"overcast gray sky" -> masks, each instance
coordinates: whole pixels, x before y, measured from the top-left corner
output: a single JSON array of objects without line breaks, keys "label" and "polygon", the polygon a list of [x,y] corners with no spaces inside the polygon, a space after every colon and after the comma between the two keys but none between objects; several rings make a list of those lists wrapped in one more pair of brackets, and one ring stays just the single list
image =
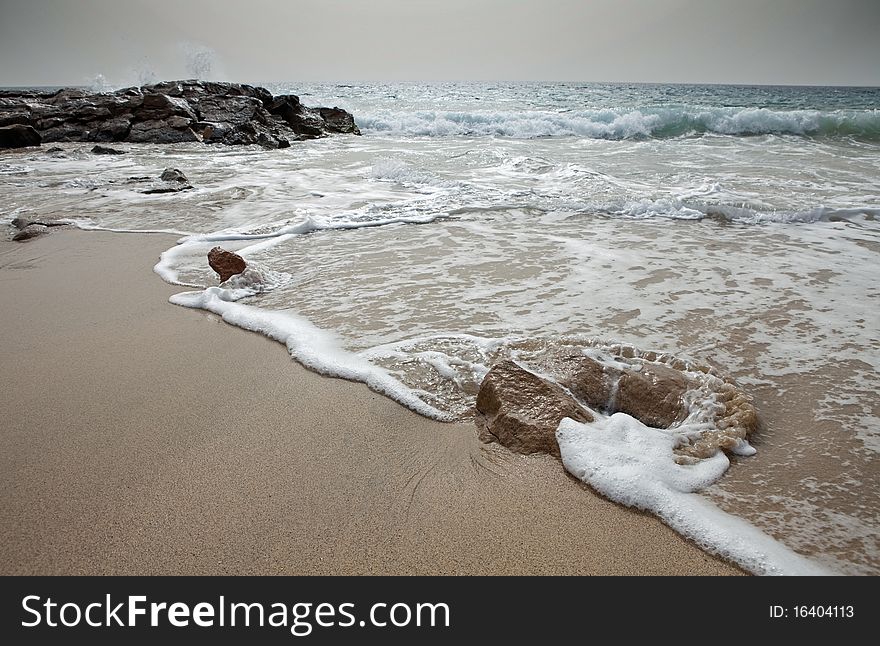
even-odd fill
[{"label": "overcast gray sky", "polygon": [[20,0],[0,0],[0,85],[55,85],[88,83],[100,73],[115,84],[187,77],[210,55],[210,78],[253,82],[283,80],[348,81],[371,80],[550,80],[880,85],[880,0]]}]

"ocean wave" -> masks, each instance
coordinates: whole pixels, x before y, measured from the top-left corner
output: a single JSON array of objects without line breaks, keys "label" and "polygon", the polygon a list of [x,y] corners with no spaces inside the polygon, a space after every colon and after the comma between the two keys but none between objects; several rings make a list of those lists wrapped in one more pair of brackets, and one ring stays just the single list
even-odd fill
[{"label": "ocean wave", "polygon": [[858,221],[877,219],[880,215],[880,208],[868,207],[834,208],[822,206],[799,210],[764,211],[742,206],[719,204],[708,204],[671,198],[655,200],[645,199],[615,206],[601,206],[585,209],[611,216],[632,219],[647,219],[660,218],[680,220],[702,220],[706,218],[743,224],[762,224],[767,223],[790,224],[806,224],[820,222]]},{"label": "ocean wave", "polygon": [[716,108],[686,106],[681,107],[626,109],[605,109],[558,112],[528,110],[518,111],[418,111],[357,114],[358,125],[365,132],[412,136],[499,136],[515,138],[560,137],[580,137],[617,140],[626,139],[666,138],[694,135],[712,134],[736,136],[775,135],[790,135],[816,137],[851,137],[880,142],[880,110],[839,110],[827,112],[815,110],[798,110],[780,111],[763,108]]},{"label": "ocean wave", "polygon": [[370,178],[377,180],[385,180],[399,183],[403,185],[415,186],[419,185],[441,187],[452,187],[454,183],[438,178],[432,174],[414,167],[406,162],[392,158],[383,158],[375,161],[371,169]]}]

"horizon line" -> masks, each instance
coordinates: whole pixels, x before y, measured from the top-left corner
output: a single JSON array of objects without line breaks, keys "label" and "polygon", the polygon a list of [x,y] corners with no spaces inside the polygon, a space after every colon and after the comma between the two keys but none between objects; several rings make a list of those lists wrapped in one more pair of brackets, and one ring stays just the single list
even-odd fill
[{"label": "horizon line", "polygon": [[[245,84],[258,86],[272,84],[291,84],[295,83],[308,84],[341,85],[358,84],[370,85],[391,84],[421,84],[428,85],[451,84],[485,84],[490,83],[513,84],[534,84],[538,83],[553,84],[618,85],[703,86],[813,88],[845,88],[880,89],[880,84],[822,83],[797,83],[783,82],[765,83],[709,81],[662,81],[547,79],[424,79],[418,80],[410,79],[388,80],[362,79],[307,80],[303,79],[283,80],[236,81],[216,79],[188,78],[180,77],[157,80],[142,84],[124,84],[108,83],[112,86],[127,87],[138,87],[160,83],[179,81],[221,82]],[[0,84],[0,89],[40,88],[87,88],[91,85],[84,83],[42,83],[40,84]]]}]

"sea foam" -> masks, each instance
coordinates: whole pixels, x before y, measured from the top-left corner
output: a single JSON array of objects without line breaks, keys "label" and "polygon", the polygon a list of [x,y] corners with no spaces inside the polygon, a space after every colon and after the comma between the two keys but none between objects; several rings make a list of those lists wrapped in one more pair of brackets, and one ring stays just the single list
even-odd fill
[{"label": "sea foam", "polygon": [[228,323],[263,335],[285,344],[291,356],[303,365],[324,375],[362,382],[375,391],[387,395],[414,411],[427,417],[445,421],[450,418],[447,414],[423,402],[411,391],[395,379],[383,369],[372,364],[364,358],[343,349],[340,341],[330,332],[320,329],[305,319],[288,313],[271,311],[235,302],[254,292],[250,289],[225,289],[221,287],[210,287],[202,291],[186,292],[173,295],[169,299],[171,303],[186,307],[202,309],[218,314]]},{"label": "sea foam", "polygon": [[802,557],[745,521],[728,514],[695,492],[708,486],[722,476],[729,466],[729,460],[722,452],[693,464],[683,465],[675,463],[673,451],[676,441],[671,433],[648,427],[626,414],[617,413],[608,417],[598,417],[593,423],[583,424],[564,418],[556,432],[564,466],[570,473],[615,502],[654,513],[674,530],[693,540],[705,549],[740,565],[753,573],[769,575],[811,575],[828,574],[821,567]]}]

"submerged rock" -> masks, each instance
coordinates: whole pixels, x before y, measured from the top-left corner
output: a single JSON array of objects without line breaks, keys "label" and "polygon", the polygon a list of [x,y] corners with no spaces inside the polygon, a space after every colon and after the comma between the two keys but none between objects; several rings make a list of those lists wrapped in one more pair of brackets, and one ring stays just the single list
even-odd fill
[{"label": "submerged rock", "polygon": [[12,226],[20,230],[22,230],[32,225],[38,225],[46,227],[56,227],[68,225],[68,222],[62,221],[52,218],[43,218],[36,220],[19,216],[15,218],[11,221]]},{"label": "submerged rock", "polygon": [[[542,380],[551,386],[541,388],[549,392],[555,387],[590,414],[626,413],[648,427],[666,430],[675,440],[675,461],[685,464],[713,456],[720,450],[730,453],[748,455],[754,450],[744,441],[759,428],[760,421],[754,402],[732,379],[708,365],[654,352],[642,352],[630,346],[618,345],[535,344],[523,343],[514,347],[519,360],[543,376],[539,377],[516,365],[518,373],[505,380],[508,384],[523,383],[522,387],[493,388],[491,393],[483,391],[492,384],[485,379],[479,395],[507,399],[527,414],[534,380]],[[490,410],[478,400],[477,424],[484,439],[497,439],[486,434],[487,414],[503,408],[504,404],[494,404]],[[511,363],[504,360],[495,367]],[[494,367],[490,373],[497,380]]]},{"label": "submerged rock", "polygon": [[[144,194],[158,194],[178,192],[194,188],[189,182],[187,178],[179,169],[171,168],[165,168],[159,178],[161,183],[155,185],[143,191]],[[139,180],[143,178],[129,178],[135,180]]]},{"label": "submerged rock", "polygon": [[592,408],[608,414],[623,412],[637,419],[646,425],[658,428],[667,428],[684,420],[688,412],[683,397],[688,388],[688,380],[682,372],[662,364],[643,363],[627,368],[605,365],[587,356],[569,358],[567,367],[569,372],[559,381],[580,400]]},{"label": "submerged rock", "polygon": [[[312,108],[303,106],[295,95],[272,96],[266,89],[243,84],[187,80],[160,83],[108,93],[94,93],[69,88],[55,92],[23,91],[0,91],[0,125],[12,128],[8,136],[12,142],[13,133],[27,133],[29,143],[18,143],[14,145],[37,145],[42,141],[83,141],[106,142],[123,141],[160,144],[192,142],[235,144],[257,144],[267,148],[289,147],[291,141],[321,137],[336,133],[361,134],[351,114],[338,108]],[[13,147],[2,143],[4,135],[0,135],[0,147]]]},{"label": "submerged rock", "polygon": [[12,238],[13,241],[26,241],[49,232],[49,227],[41,224],[29,224],[16,233]]},{"label": "submerged rock", "polygon": [[0,127],[0,148],[17,148],[33,146],[39,146],[42,141],[42,137],[33,126],[18,123],[16,124]]},{"label": "submerged rock", "polygon": [[166,168],[160,176],[160,180],[168,182],[175,182],[188,183],[188,179],[179,169],[173,168]]},{"label": "submerged rock", "polygon": [[208,254],[208,262],[211,268],[219,275],[221,284],[231,277],[245,271],[247,265],[243,258],[236,253],[225,250],[218,246],[211,249]]},{"label": "submerged rock", "polygon": [[687,378],[682,372],[660,364],[647,364],[642,364],[640,371],[625,370],[620,377],[615,398],[611,403],[612,412],[623,412],[637,419],[646,425],[658,428],[669,428],[687,418],[688,410],[684,400],[684,395],[689,386]]},{"label": "submerged rock", "polygon": [[126,154],[125,151],[120,150],[100,145],[95,145],[90,152],[94,154],[101,155],[121,155]]},{"label": "submerged rock", "polygon": [[596,410],[605,411],[611,407],[617,384],[621,375],[620,370],[613,367],[604,365],[586,356],[568,356],[561,363],[563,374],[559,382],[571,391],[573,395],[588,406]]},{"label": "submerged rock", "polygon": [[481,437],[485,441],[496,441],[516,452],[527,454],[541,452],[559,456],[559,449],[555,434],[560,421],[566,417],[582,422],[592,422],[594,417],[561,387],[530,372],[511,361],[505,360],[495,365],[486,375],[480,387],[476,403],[477,419]]}]

